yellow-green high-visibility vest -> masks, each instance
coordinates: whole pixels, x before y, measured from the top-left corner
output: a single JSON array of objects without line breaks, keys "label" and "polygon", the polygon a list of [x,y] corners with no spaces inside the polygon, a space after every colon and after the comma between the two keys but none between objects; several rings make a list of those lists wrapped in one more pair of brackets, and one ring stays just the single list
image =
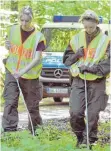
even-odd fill
[{"label": "yellow-green high-visibility vest", "polygon": [[[80,32],[77,35],[73,36],[70,42],[70,44],[75,54],[79,47],[84,46],[84,57],[81,57],[77,62],[72,65],[71,64],[70,71],[73,77],[79,76],[82,79],[84,79],[84,74],[80,73],[78,66],[79,67],[83,65],[89,66],[90,67],[94,65],[94,64],[98,64],[99,61],[105,58],[105,55],[106,51],[109,41],[109,37],[104,34],[101,32],[94,38],[88,46],[87,48],[86,46],[86,41],[85,32],[84,30]],[[87,73],[86,76],[86,80],[94,80],[98,78],[100,78],[103,76],[99,76],[95,74]]]},{"label": "yellow-green high-visibility vest", "polygon": [[[9,33],[9,37],[11,44],[11,49],[9,50],[9,54],[6,65],[6,68],[12,73],[16,70],[20,70],[24,68],[34,59],[36,51],[37,46],[40,41],[44,41],[44,37],[42,33],[38,31],[35,31],[25,40],[26,41],[22,44],[20,28],[20,25],[14,25],[10,28]],[[29,79],[34,79],[38,78],[41,72],[42,68],[42,56],[38,65],[36,65],[26,73],[22,76],[22,78]]]}]

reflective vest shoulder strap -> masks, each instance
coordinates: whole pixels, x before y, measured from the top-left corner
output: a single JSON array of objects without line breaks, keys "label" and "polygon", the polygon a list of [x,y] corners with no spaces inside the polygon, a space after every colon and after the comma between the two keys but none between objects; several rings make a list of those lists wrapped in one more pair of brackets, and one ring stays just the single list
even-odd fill
[{"label": "reflective vest shoulder strap", "polygon": [[76,51],[78,50],[79,46],[79,34],[77,34],[74,39],[74,44]]},{"label": "reflective vest shoulder strap", "polygon": [[100,52],[101,48],[102,47],[104,42],[105,42],[106,36],[107,35],[103,34],[100,39],[98,44],[94,58],[96,59],[98,56]]},{"label": "reflective vest shoulder strap", "polygon": [[15,29],[16,27],[16,25],[12,25],[10,29],[9,40],[11,40]]},{"label": "reflective vest shoulder strap", "polygon": [[37,32],[36,35],[36,41],[34,46],[33,55],[33,59],[35,57],[36,49],[40,39],[42,35],[42,33],[41,32]]},{"label": "reflective vest shoulder strap", "polygon": [[74,40],[73,43],[74,41],[74,46],[77,52],[77,50],[78,50],[80,46],[79,47],[80,36],[82,36],[86,33],[83,33],[86,31],[83,30],[81,31],[77,34],[74,36]]}]

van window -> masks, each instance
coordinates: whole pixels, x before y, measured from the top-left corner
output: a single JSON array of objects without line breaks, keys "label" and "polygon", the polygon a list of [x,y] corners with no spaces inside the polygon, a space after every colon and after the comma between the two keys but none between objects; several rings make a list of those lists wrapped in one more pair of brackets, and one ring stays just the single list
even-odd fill
[{"label": "van window", "polygon": [[42,28],[42,33],[43,33],[46,39],[46,51],[51,52],[63,52],[66,48],[68,45],[69,41],[73,35],[77,34],[80,30],[81,29],[74,29],[70,28],[72,29],[66,28],[44,28],[43,30]]}]

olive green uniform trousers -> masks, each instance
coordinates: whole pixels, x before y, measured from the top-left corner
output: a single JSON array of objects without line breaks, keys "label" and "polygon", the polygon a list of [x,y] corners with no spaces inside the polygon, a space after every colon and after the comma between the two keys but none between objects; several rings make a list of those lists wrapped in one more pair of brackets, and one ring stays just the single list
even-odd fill
[{"label": "olive green uniform trousers", "polygon": [[[106,80],[105,78],[101,78],[103,79],[98,79],[94,81],[86,81],[87,83],[87,91],[88,109],[88,116],[89,134],[89,138],[90,142],[94,142],[97,140],[98,122],[99,116],[99,112],[104,110],[107,104],[108,98],[108,97],[105,91],[106,83],[105,84]],[[73,78],[72,87],[71,85],[70,103],[70,123],[73,131],[76,135],[78,139],[83,138],[83,139],[87,139],[86,127],[85,118],[85,106],[86,108],[85,101],[85,85],[84,80],[83,80],[79,78]]]},{"label": "olive green uniform trousers", "polygon": [[[5,103],[3,115],[2,122],[2,126],[5,131],[12,131],[17,129],[18,123],[18,109],[17,111],[18,106],[19,94],[20,94],[19,87],[18,87],[16,79],[12,76],[10,72],[6,69],[6,73],[4,87],[5,85],[4,89],[3,98],[4,96]],[[37,126],[42,123],[42,121],[39,110],[39,102],[41,101],[42,97],[42,86],[39,81],[38,79],[27,79],[19,78],[19,83],[24,99],[24,100],[26,104],[31,117],[34,128],[35,130]],[[28,127],[30,131],[31,129],[31,124],[29,120]]]}]

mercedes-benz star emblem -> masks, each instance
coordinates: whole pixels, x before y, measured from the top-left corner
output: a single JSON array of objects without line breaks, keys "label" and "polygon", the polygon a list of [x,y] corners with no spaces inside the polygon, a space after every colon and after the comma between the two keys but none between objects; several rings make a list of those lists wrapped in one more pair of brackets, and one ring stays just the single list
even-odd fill
[{"label": "mercedes-benz star emblem", "polygon": [[54,76],[57,78],[59,78],[63,75],[63,71],[60,69],[56,69],[54,72]]}]

